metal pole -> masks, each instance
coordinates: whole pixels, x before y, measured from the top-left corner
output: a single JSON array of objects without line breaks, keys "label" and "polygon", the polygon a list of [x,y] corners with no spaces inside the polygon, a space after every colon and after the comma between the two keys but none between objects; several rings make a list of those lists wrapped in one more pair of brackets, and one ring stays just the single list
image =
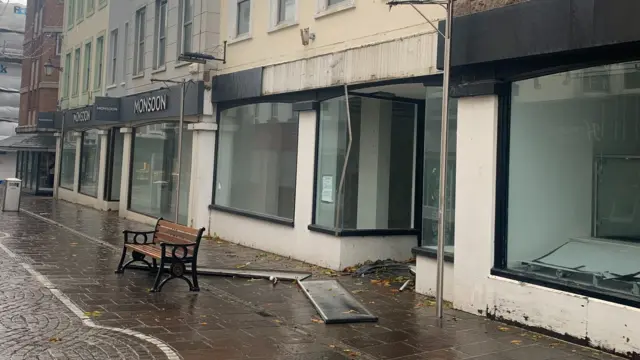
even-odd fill
[{"label": "metal pole", "polygon": [[342,222],[340,217],[341,213],[342,199],[341,195],[343,190],[345,179],[352,143],[352,130],[351,125],[350,106],[348,89],[348,85],[345,83],[344,88],[347,122],[348,136],[348,143],[341,175],[337,193],[335,201],[336,206],[335,221],[334,226],[335,232],[336,237],[342,226]]},{"label": "metal pole", "polygon": [[447,173],[448,137],[448,125],[449,95],[450,74],[451,60],[450,62],[451,46],[452,18],[453,18],[453,0],[449,0],[447,6],[447,15],[445,35],[444,63],[443,74],[442,107],[441,136],[440,159],[439,208],[438,214],[437,273],[436,304],[436,311],[438,319],[443,317],[443,287],[444,265],[444,257],[446,218],[446,195]]},{"label": "metal pole", "polygon": [[180,112],[179,122],[178,139],[177,162],[177,166],[178,168],[177,173],[176,196],[176,206],[175,223],[179,223],[180,198],[181,178],[182,151],[183,134],[184,116],[184,107],[186,87],[188,83],[183,79],[181,87]]}]

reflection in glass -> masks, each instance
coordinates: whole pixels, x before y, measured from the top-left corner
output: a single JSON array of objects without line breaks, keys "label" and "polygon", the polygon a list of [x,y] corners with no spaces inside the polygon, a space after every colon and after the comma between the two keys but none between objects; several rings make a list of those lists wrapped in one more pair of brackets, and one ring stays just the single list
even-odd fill
[{"label": "reflection in glass", "polygon": [[120,193],[122,168],[124,140],[124,136],[118,128],[111,131],[111,147],[110,152],[112,157],[110,166],[110,170],[108,173],[110,177],[108,193],[108,201],[120,201]]},{"label": "reflection in glass", "polygon": [[510,132],[508,195],[507,266],[512,269],[527,272],[530,276],[541,277],[629,297],[640,297],[640,267],[637,260],[640,256],[640,121],[640,95],[626,90],[637,85],[629,74],[638,72],[634,63],[625,63],[557,74],[514,83]]},{"label": "reflection in glass", "polygon": [[[437,250],[440,179],[440,158],[442,111],[442,87],[427,87],[425,118],[424,149],[423,196],[422,246],[433,250]],[[457,99],[450,99],[449,110],[449,135],[448,142],[446,204],[447,212],[445,228],[445,253],[454,254],[455,206],[456,153],[457,119]]]},{"label": "reflection in glass", "polygon": [[51,191],[53,188],[53,183],[55,168],[55,153],[43,152],[39,154],[39,159],[38,182],[38,191],[44,190],[47,191]]},{"label": "reflection in glass", "polygon": [[130,210],[154,217],[162,217],[171,221],[175,221],[178,177],[180,181],[180,204],[179,223],[187,224],[189,191],[191,167],[191,157],[193,134],[184,127],[182,154],[182,166],[179,172],[177,161],[178,135],[178,123],[170,122],[143,126],[135,129],[133,148],[133,157],[130,200]]},{"label": "reflection in glass", "polygon": [[[319,141],[316,186],[316,208],[314,224],[328,228],[355,229],[413,229],[412,209],[413,203],[414,168],[416,105],[407,103],[355,96],[350,96],[348,110],[344,96],[326,101],[321,104],[319,131]],[[349,140],[347,111],[350,112],[352,135],[352,143],[348,161],[346,159]],[[339,186],[345,162],[347,163],[344,179],[343,190],[338,197]],[[340,214],[336,224],[336,214],[340,206]]]},{"label": "reflection in glass", "polygon": [[298,117],[293,111],[292,104],[262,103],[243,106],[221,111],[216,178],[215,204],[265,215],[288,219],[293,219],[294,213],[296,172],[297,167]]},{"label": "reflection in glass", "polygon": [[80,187],[79,192],[93,197],[97,197],[98,191],[98,181],[100,170],[100,159],[101,137],[96,129],[84,131],[82,137],[82,143],[80,157]]},{"label": "reflection in glass", "polygon": [[61,160],[60,181],[60,187],[71,190],[73,190],[74,183],[76,151],[76,138],[73,132],[65,132],[63,139]]}]

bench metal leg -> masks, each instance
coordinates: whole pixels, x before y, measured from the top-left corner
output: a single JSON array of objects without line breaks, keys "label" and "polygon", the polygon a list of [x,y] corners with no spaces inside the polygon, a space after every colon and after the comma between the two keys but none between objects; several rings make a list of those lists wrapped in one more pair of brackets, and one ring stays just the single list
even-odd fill
[{"label": "bench metal leg", "polygon": [[193,286],[190,286],[190,291],[194,291],[196,292],[200,291],[200,290],[197,278],[197,268],[196,261],[194,261],[191,265],[191,273],[193,282]]},{"label": "bench metal leg", "polygon": [[[151,292],[160,292],[161,290],[162,284],[164,284],[164,280],[161,284],[161,280],[162,274],[164,270],[164,259],[160,259],[160,264],[158,268],[157,266],[157,274],[155,279],[154,284],[151,290]],[[154,264],[156,260],[154,258]]]},{"label": "bench metal leg", "polygon": [[115,273],[120,274],[124,272],[124,269],[123,264],[126,257],[126,254],[127,250],[126,246],[123,246],[123,249],[120,261],[119,262],[117,269],[115,272]]},{"label": "bench metal leg", "polygon": [[171,264],[169,271],[169,277],[166,278],[159,283],[161,276],[161,272],[163,268],[163,262],[161,259],[161,262],[158,274],[156,278],[156,283],[153,288],[151,292],[160,292],[164,285],[171,280],[176,279],[180,279],[184,280],[188,284],[190,291],[198,291],[200,290],[197,284],[197,272],[193,273],[194,269],[192,267],[192,275],[195,282],[193,283],[185,276],[184,276],[186,268],[185,264],[180,262],[176,262]]}]

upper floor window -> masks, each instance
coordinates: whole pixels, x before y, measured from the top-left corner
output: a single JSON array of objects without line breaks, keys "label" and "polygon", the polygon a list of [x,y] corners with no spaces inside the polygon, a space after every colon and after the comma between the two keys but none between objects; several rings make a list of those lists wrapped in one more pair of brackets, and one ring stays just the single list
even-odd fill
[{"label": "upper floor window", "polygon": [[109,70],[110,84],[115,84],[117,79],[116,78],[117,71],[118,43],[118,29],[111,30],[110,39],[110,50],[111,56]]},{"label": "upper floor window", "polygon": [[69,28],[73,27],[75,19],[75,0],[68,0],[67,15],[67,25]]},{"label": "upper floor window", "polygon": [[143,7],[136,11],[135,24],[135,33],[133,74],[138,76],[144,72],[144,66],[145,38],[145,29],[146,9],[147,8]]},{"label": "upper floor window", "polygon": [[83,85],[82,89],[83,93],[87,92],[89,88],[91,72],[91,62],[92,48],[92,44],[93,43],[89,42],[85,44],[84,55],[84,68]]},{"label": "upper floor window", "polygon": [[61,55],[62,51],[63,42],[63,34],[61,33],[56,33],[56,46],[55,55]]},{"label": "upper floor window", "polygon": [[354,6],[355,4],[354,0],[318,0],[318,7],[317,9],[318,13],[328,12],[330,13],[334,11],[340,11],[338,10],[348,9]]},{"label": "upper floor window", "polygon": [[251,14],[251,0],[237,0],[236,25],[236,36],[240,36],[242,35],[249,34],[250,30]]},{"label": "upper floor window", "polygon": [[283,25],[289,25],[295,23],[296,19],[297,4],[297,0],[271,0],[271,27],[275,27]]},{"label": "upper floor window", "polygon": [[166,43],[167,14],[167,0],[156,0],[156,27],[154,47],[154,69],[157,69],[165,65]]},{"label": "upper floor window", "polygon": [[77,12],[76,17],[78,22],[82,21],[84,16],[84,0],[77,0]]},{"label": "upper floor window", "polygon": [[62,98],[67,98],[69,95],[69,83],[70,79],[71,63],[71,53],[67,53],[65,57],[64,68],[63,76],[62,89]]},{"label": "upper floor window", "polygon": [[87,15],[93,14],[93,13],[95,9],[95,0],[86,0],[87,2],[86,11],[87,9]]},{"label": "upper floor window", "polygon": [[95,68],[94,83],[94,87],[97,91],[102,85],[103,68],[104,54],[104,36],[100,36],[96,41],[96,49]]},{"label": "upper floor window", "polygon": [[81,55],[81,50],[82,49],[79,48],[75,49],[74,58],[74,76],[72,90],[72,96],[77,96],[78,94],[79,87],[80,71],[81,65],[80,67]]},{"label": "upper floor window", "polygon": [[193,34],[192,30],[193,16],[193,10],[191,0],[180,0],[179,27],[179,31],[180,33],[179,38],[180,44],[179,42],[178,50],[179,54],[192,51],[192,38]]}]

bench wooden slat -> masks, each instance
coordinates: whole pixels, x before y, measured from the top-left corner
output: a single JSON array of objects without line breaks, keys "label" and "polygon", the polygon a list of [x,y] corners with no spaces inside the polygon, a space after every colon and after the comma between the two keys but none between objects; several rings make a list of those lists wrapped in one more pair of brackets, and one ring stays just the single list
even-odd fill
[{"label": "bench wooden slat", "polygon": [[153,258],[157,258],[157,259],[161,258],[162,254],[161,253],[161,248],[158,247],[153,245],[145,245],[131,244],[127,244],[126,247],[134,251],[144,254]]},{"label": "bench wooden slat", "polygon": [[167,229],[177,230],[184,233],[189,234],[193,236],[197,236],[199,231],[199,230],[188,227],[183,225],[177,224],[165,220],[162,220],[158,221],[158,227],[169,228]]},{"label": "bench wooden slat", "polygon": [[156,233],[156,243],[161,243],[161,242],[177,244],[191,244],[195,242],[195,241],[190,239],[180,238],[164,233]]},{"label": "bench wooden slat", "polygon": [[197,238],[197,236],[195,236],[188,234],[161,227],[159,227],[156,232],[156,234],[164,234],[171,237],[179,239],[182,239],[189,242],[196,242]]}]

